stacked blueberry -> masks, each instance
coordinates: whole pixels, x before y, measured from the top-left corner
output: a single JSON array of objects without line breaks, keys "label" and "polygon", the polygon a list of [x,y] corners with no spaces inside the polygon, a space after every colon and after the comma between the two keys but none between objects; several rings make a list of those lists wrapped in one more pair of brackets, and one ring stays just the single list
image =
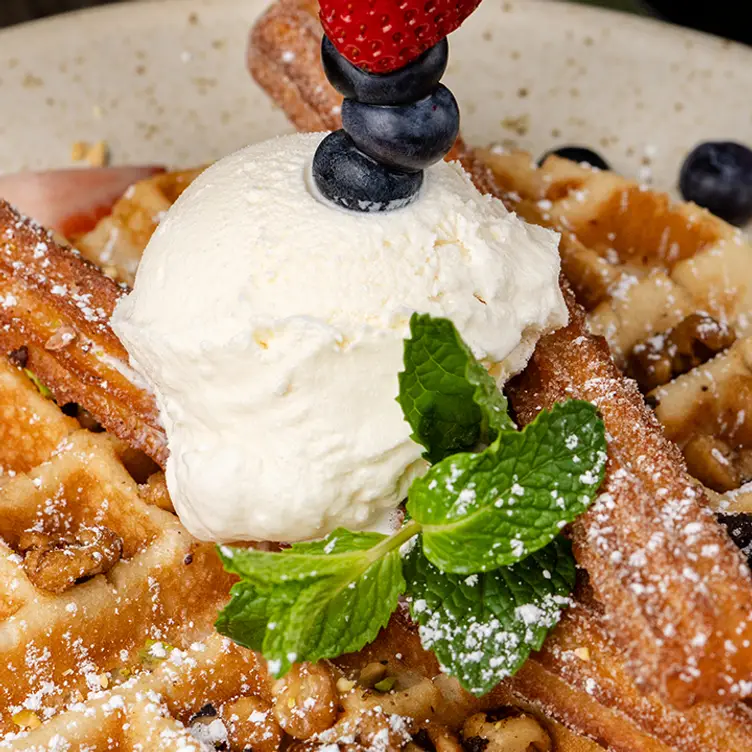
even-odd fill
[{"label": "stacked blueberry", "polygon": [[448,43],[445,38],[406,66],[387,74],[372,73],[358,68],[342,56],[326,35],[322,45],[322,58],[327,77],[337,91],[345,97],[342,109],[343,129],[326,136],[316,153],[313,168],[317,187],[328,199],[348,209],[360,211],[388,211],[408,204],[417,196],[423,181],[424,170],[444,157],[451,149],[458,135],[460,119],[458,105],[452,93],[440,83],[448,62]]}]

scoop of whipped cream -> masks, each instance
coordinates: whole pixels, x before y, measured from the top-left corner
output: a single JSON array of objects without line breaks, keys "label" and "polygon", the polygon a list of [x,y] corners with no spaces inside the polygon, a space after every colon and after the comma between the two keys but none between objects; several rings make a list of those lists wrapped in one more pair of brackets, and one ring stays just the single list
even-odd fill
[{"label": "scoop of whipped cream", "polygon": [[220,541],[259,540],[291,541],[321,537],[341,525],[355,530],[373,527],[404,498],[412,480],[427,469],[416,443],[395,399],[410,316],[415,311],[449,318],[501,384],[525,366],[540,335],[567,323],[567,312],[559,286],[558,235],[523,223],[496,199],[481,195],[459,165],[442,163],[428,169],[419,199],[407,208],[384,214],[349,213],[321,200],[313,185],[309,167],[322,134],[287,136],[246,148],[209,167],[180,198],[156,231],[142,259],[133,292],[118,305],[111,323],[128,350],[133,365],[155,392],[170,448],[166,479],[178,514],[188,530],[200,539]]}]

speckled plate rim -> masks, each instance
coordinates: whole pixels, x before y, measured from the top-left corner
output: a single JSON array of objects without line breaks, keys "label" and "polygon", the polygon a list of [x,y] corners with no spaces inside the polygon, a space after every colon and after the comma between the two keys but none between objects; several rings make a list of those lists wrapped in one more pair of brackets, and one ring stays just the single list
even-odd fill
[{"label": "speckled plate rim", "polygon": [[[447,79],[463,105],[465,135],[472,144],[511,140],[514,145],[537,152],[550,147],[560,131],[562,141],[590,142],[593,146],[614,144],[623,126],[629,145],[611,160],[617,170],[637,177],[654,133],[661,155],[652,164],[656,187],[672,189],[682,156],[693,142],[705,137],[742,138],[752,132],[752,113],[726,79],[735,75],[739,92],[752,89],[752,48],[647,18],[590,6],[543,0],[487,0],[454,39],[457,53]],[[8,112],[22,113],[11,123],[0,114],[0,172],[27,167],[57,167],[71,164],[64,145],[78,138],[96,138],[98,127],[89,113],[99,105],[82,90],[105,86],[109,79],[124,92],[139,82],[137,75],[116,69],[124,50],[110,52],[106,42],[164,34],[167,49],[184,33],[178,28],[191,13],[209,17],[212,24],[233,30],[231,77],[224,79],[227,68],[207,54],[205,65],[221,71],[224,91],[209,97],[198,119],[203,130],[200,152],[197,139],[155,139],[151,145],[138,142],[138,133],[131,126],[138,103],[131,101],[116,118],[103,117],[105,136],[114,146],[114,162],[163,161],[173,166],[185,166],[213,159],[245,143],[291,129],[241,69],[247,29],[268,3],[262,0],[141,0],[66,14],[0,31],[0,99]],[[680,69],[683,64],[697,66],[697,85],[709,86],[708,106],[696,103],[690,107],[702,122],[694,126],[686,116],[672,126],[663,111],[649,119],[635,110],[641,104],[635,92],[626,92],[621,99],[606,89],[612,72],[626,82],[631,54],[636,64],[644,55],[662,65],[666,97],[683,85],[691,99],[698,100],[691,81]],[[46,67],[62,66],[75,47],[85,48],[89,40],[98,40],[81,72],[76,90],[59,76],[49,84],[76,100],[80,114],[49,112],[43,108],[43,91],[24,91],[15,78],[3,88],[3,59],[27,57],[39,53]],[[573,62],[582,61],[582,103],[570,103],[542,91],[523,102],[514,100],[513,83],[519,76],[518,95],[556,73],[556,61],[533,60],[530,55],[545,54],[550,46],[563,54],[571,43]],[[151,70],[141,80],[156,85],[155,99],[181,123],[185,116],[187,95],[175,83],[178,72],[171,57],[166,71],[172,85],[160,88]],[[520,60],[501,63],[508,91],[494,91],[503,85],[470,66],[504,53],[520,41],[513,36],[521,28],[526,34]],[[644,66],[635,65],[652,100],[643,106],[649,113],[664,94]],[[212,119],[213,110],[242,95],[244,108],[255,111],[252,117],[235,107],[225,123]],[[533,115],[533,125],[526,131],[517,124],[527,107]],[[548,127],[558,112],[572,127]],[[163,128],[176,128],[167,115],[152,118]],[[495,38],[481,36],[483,23],[496,32]],[[186,43],[186,48],[197,47],[199,36]]]}]

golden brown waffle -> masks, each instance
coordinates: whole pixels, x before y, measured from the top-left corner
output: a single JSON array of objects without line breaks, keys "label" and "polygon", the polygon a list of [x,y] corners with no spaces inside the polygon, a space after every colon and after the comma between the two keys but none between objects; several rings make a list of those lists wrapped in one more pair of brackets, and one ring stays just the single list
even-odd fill
[{"label": "golden brown waffle", "polygon": [[[551,156],[540,169],[532,165],[528,154],[483,153],[505,198],[524,216],[563,232],[562,255],[569,279],[587,311],[590,330],[605,337],[620,368],[636,378],[665,429],[666,434],[683,449],[691,474],[718,494],[736,490],[752,478],[752,415],[749,410],[752,382],[752,344],[749,329],[752,323],[752,249],[741,232],[694,205],[671,203],[666,196],[649,191],[615,174],[598,172]],[[746,492],[726,500],[710,495],[716,504],[738,508]]]},{"label": "golden brown waffle", "polygon": [[[98,416],[102,406],[77,384],[101,384],[103,364],[111,369],[120,352],[110,340],[103,312],[90,323],[87,310],[109,310],[119,291],[97,271],[6,207],[7,225],[0,228],[5,244],[0,250],[0,286],[7,326],[0,328],[0,340],[14,363],[0,364],[0,468],[0,538],[0,584],[4,586],[0,628],[0,672],[0,729],[13,749],[54,749],[63,742],[100,749],[139,744],[170,750],[185,750],[193,743],[182,727],[208,703],[220,714],[228,701],[250,692],[267,702],[269,690],[265,672],[251,652],[228,646],[233,661],[213,647],[204,661],[189,646],[211,633],[211,621],[229,592],[230,578],[222,572],[212,547],[192,541],[171,512],[163,478],[144,458],[108,434],[89,431],[41,394],[32,377],[64,403],[74,397]],[[601,747],[578,737],[532,707],[524,714],[521,699],[501,689],[485,702],[475,701],[439,673],[434,658],[421,649],[417,637],[403,626],[388,629],[379,644],[342,662],[348,677],[337,692],[337,712],[320,726],[327,733],[320,743],[355,734],[359,743],[352,750],[373,746],[368,740],[391,723],[394,713],[408,717],[399,735],[390,730],[388,750],[400,748],[422,729],[443,749],[459,750],[463,727],[470,717],[506,751],[514,734],[548,746],[552,738],[563,752],[592,752]],[[45,553],[82,547],[80,538],[92,530],[104,530],[120,539],[122,559],[92,579],[91,561],[70,573],[28,570],[35,559],[28,539]],[[395,678],[396,691],[383,696],[356,683],[374,668]],[[49,292],[64,281],[86,296],[86,311],[70,305],[66,295]],[[143,446],[138,420],[113,424],[135,447]],[[76,335],[62,347],[44,345],[63,329]],[[504,721],[485,722],[478,712],[503,707]],[[198,670],[175,673],[174,661],[198,661]],[[272,701],[276,715],[288,709],[286,696]],[[149,673],[150,664],[168,655],[171,663]],[[317,696],[310,687],[301,692],[301,705]],[[222,678],[206,688],[203,671]],[[132,379],[123,360],[113,370]],[[44,241],[46,251],[34,259],[33,248]],[[172,699],[175,694],[192,698],[178,707]],[[67,588],[62,592],[40,591],[40,576],[46,588]],[[141,394],[131,405],[148,404],[148,396]],[[139,487],[124,463],[144,482]],[[12,637],[3,651],[3,630]],[[26,259],[22,277],[16,259]],[[95,347],[86,347],[86,338],[96,337]],[[294,739],[301,731],[286,727]],[[124,377],[127,390],[137,387]]]},{"label": "golden brown waffle", "polygon": [[[191,733],[207,725],[206,734],[229,734],[230,750],[242,750],[249,741],[261,752],[277,749],[284,738],[307,737],[308,721],[330,739],[356,735],[359,744],[350,744],[352,750],[369,748],[379,734],[388,734],[385,749],[397,749],[421,729],[445,749],[459,751],[463,723],[489,705],[505,707],[503,729],[484,724],[494,734],[507,740],[500,749],[514,751],[508,736],[521,733],[548,745],[553,738],[562,752],[593,752],[600,747],[578,738],[554,722],[523,713],[513,695],[499,695],[482,703],[463,694],[454,682],[438,677],[434,658],[422,651],[412,631],[399,623],[365,653],[342,660],[348,678],[332,667],[318,669],[339,710],[316,715],[324,691],[319,684],[290,689],[289,683],[272,691],[264,666],[253,653],[211,634],[211,622],[228,594],[230,579],[222,570],[211,546],[191,540],[173,515],[155,506],[166,496],[160,473],[139,487],[119,460],[122,445],[105,434],[83,429],[78,421],[63,414],[20,369],[0,360],[0,463],[3,467],[0,506],[0,749],[71,750],[151,749],[182,752],[205,750]],[[29,552],[23,538],[60,543],[95,528],[113,532],[122,542],[121,557],[105,572],[83,582],[65,582],[62,593],[46,589],[59,584],[60,566],[40,584],[39,571],[28,572]],[[394,676],[395,691],[384,695],[368,688],[380,678]],[[431,670],[417,671],[420,662]],[[90,574],[75,568],[75,576]]]},{"label": "golden brown waffle", "polygon": [[84,236],[70,238],[84,257],[99,266],[107,276],[129,285],[133,284],[135,274],[143,249],[165,213],[201,171],[201,169],[161,174],[133,185],[113,208],[111,214],[98,223],[95,229]]},{"label": "golden brown waffle", "polygon": [[26,709],[43,714],[100,685],[109,672],[136,662],[148,639],[184,647],[207,633],[231,583],[211,546],[192,540],[173,515],[154,506],[145,490],[159,482],[158,478],[142,490],[119,459],[120,445],[105,434],[86,430],[40,394],[24,374],[4,362],[0,366],[0,403],[4,407],[0,428],[0,562],[0,732],[17,731],[12,717]]},{"label": "golden brown waffle", "polygon": [[49,233],[32,222],[23,220],[6,202],[0,200],[0,340],[5,352],[22,352],[23,364],[53,389],[54,395],[60,404],[72,402],[86,405],[108,431],[127,440],[132,447],[142,450],[160,464],[164,464],[167,454],[165,437],[152,396],[141,389],[141,382],[128,365],[127,353],[108,325],[116,301],[125,291],[79,255],[61,247]]},{"label": "golden brown waffle", "polygon": [[[208,725],[230,734],[230,749],[241,750],[250,739],[260,752],[307,737],[298,717],[316,709],[320,687],[302,686],[292,698],[288,690],[271,691],[265,670],[254,655],[211,635],[211,622],[228,595],[230,583],[211,546],[194,541],[174,518],[161,472],[133,447],[148,449],[158,459],[160,442],[142,440],[153,410],[149,396],[141,392],[105,322],[121,291],[91,266],[5,206],[0,206],[0,293],[2,297],[0,339],[12,362],[0,361],[0,721],[1,749],[200,749],[185,725]],[[465,722],[475,738],[486,734],[505,752],[514,752],[517,737],[567,752],[592,752],[600,748],[533,710],[525,714],[516,695],[499,693],[484,704],[465,695],[454,682],[438,675],[434,658],[422,651],[413,634],[412,654],[424,670],[394,657],[406,631],[393,627],[379,646],[344,661],[348,679],[332,667],[324,669],[334,682],[337,711],[315,719],[324,736],[310,747],[353,736],[352,750],[371,748],[384,733],[388,743],[379,749],[399,749],[419,733],[442,749],[459,751]],[[91,415],[78,411],[79,421],[62,412],[50,396],[65,404],[77,399],[104,421],[116,414],[126,419],[109,422],[131,445],[102,433]],[[123,200],[120,227],[129,227],[128,212],[141,210],[133,201],[154,194],[145,184]],[[385,695],[370,689],[374,670],[395,678],[395,691]],[[492,722],[479,713],[491,703],[500,719]],[[149,436],[162,436],[158,425],[151,424]],[[112,394],[106,380],[119,379]],[[284,724],[293,707],[293,723]]]},{"label": "golden brown waffle", "polygon": [[[649,338],[673,328],[691,314],[701,311],[735,330],[737,336],[744,337],[752,324],[752,269],[749,264],[751,250],[740,231],[693,204],[672,203],[667,196],[649,190],[614,173],[597,171],[553,156],[538,170],[527,153],[508,154],[489,151],[482,153],[507,201],[522,213],[565,234],[569,243],[565,249],[568,276],[589,312],[589,322],[594,331],[606,337],[619,367],[627,368],[635,347]],[[593,284],[594,278],[602,278],[602,285]]]},{"label": "golden brown waffle", "polygon": [[[671,709],[655,695],[643,696],[625,672],[624,659],[607,635],[603,618],[594,606],[580,605],[556,631],[541,654],[531,659],[521,673],[487,701],[493,704],[512,704],[533,709],[544,707],[554,716],[600,739],[614,749],[699,750],[746,749],[752,742],[752,726],[745,706],[737,705],[730,709],[701,708],[683,713]],[[361,663],[406,652],[410,637],[392,627],[383,635],[379,654],[372,648],[353,661]],[[396,701],[404,712],[415,709],[415,696],[428,697],[435,705],[437,697],[435,685],[441,679],[427,683],[407,697],[400,696]],[[415,643],[413,651],[420,666],[409,669],[422,677],[433,677],[437,669],[431,659]],[[557,725],[547,721],[552,736],[564,736],[567,746],[559,739],[559,749],[579,749],[588,743],[568,735]],[[395,674],[405,677],[405,666],[389,667]],[[456,721],[443,711],[435,721]]]}]

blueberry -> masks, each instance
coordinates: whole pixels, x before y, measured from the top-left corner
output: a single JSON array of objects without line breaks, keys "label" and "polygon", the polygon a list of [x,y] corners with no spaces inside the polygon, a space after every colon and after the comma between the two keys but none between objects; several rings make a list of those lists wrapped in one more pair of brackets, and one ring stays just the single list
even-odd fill
[{"label": "blueberry", "polygon": [[680,178],[680,189],[684,198],[706,208],[722,219],[735,224],[743,224],[752,219],[752,151],[743,145],[732,142],[709,142],[698,145],[688,156],[682,168]]},{"label": "blueberry", "polygon": [[452,93],[441,84],[431,95],[412,104],[399,106],[387,106],[367,105],[348,99],[343,103],[342,112],[343,128],[351,137],[360,150],[388,166],[406,171],[419,171],[442,159],[451,149],[459,133],[460,117],[458,105]]},{"label": "blueberry", "polygon": [[423,173],[396,170],[378,162],[358,149],[354,142],[342,129],[327,136],[320,145],[314,157],[313,174],[317,187],[327,199],[347,209],[363,212],[385,212],[408,205],[417,197],[423,181]]},{"label": "blueberry", "polygon": [[444,39],[407,66],[392,73],[382,75],[369,73],[358,68],[342,56],[325,35],[322,44],[322,61],[327,77],[336,90],[346,98],[357,100],[365,104],[382,105],[397,105],[410,103],[422,99],[435,90],[444,74],[448,60],[448,40]]},{"label": "blueberry", "polygon": [[735,543],[752,562],[752,515],[744,513],[738,514],[718,514],[718,521],[725,526],[729,534]]},{"label": "blueberry", "polygon": [[538,161],[538,166],[542,165],[549,156],[554,155],[579,163],[586,163],[601,170],[611,170],[609,164],[597,153],[587,147],[573,146],[565,146],[557,149],[546,152]]}]

